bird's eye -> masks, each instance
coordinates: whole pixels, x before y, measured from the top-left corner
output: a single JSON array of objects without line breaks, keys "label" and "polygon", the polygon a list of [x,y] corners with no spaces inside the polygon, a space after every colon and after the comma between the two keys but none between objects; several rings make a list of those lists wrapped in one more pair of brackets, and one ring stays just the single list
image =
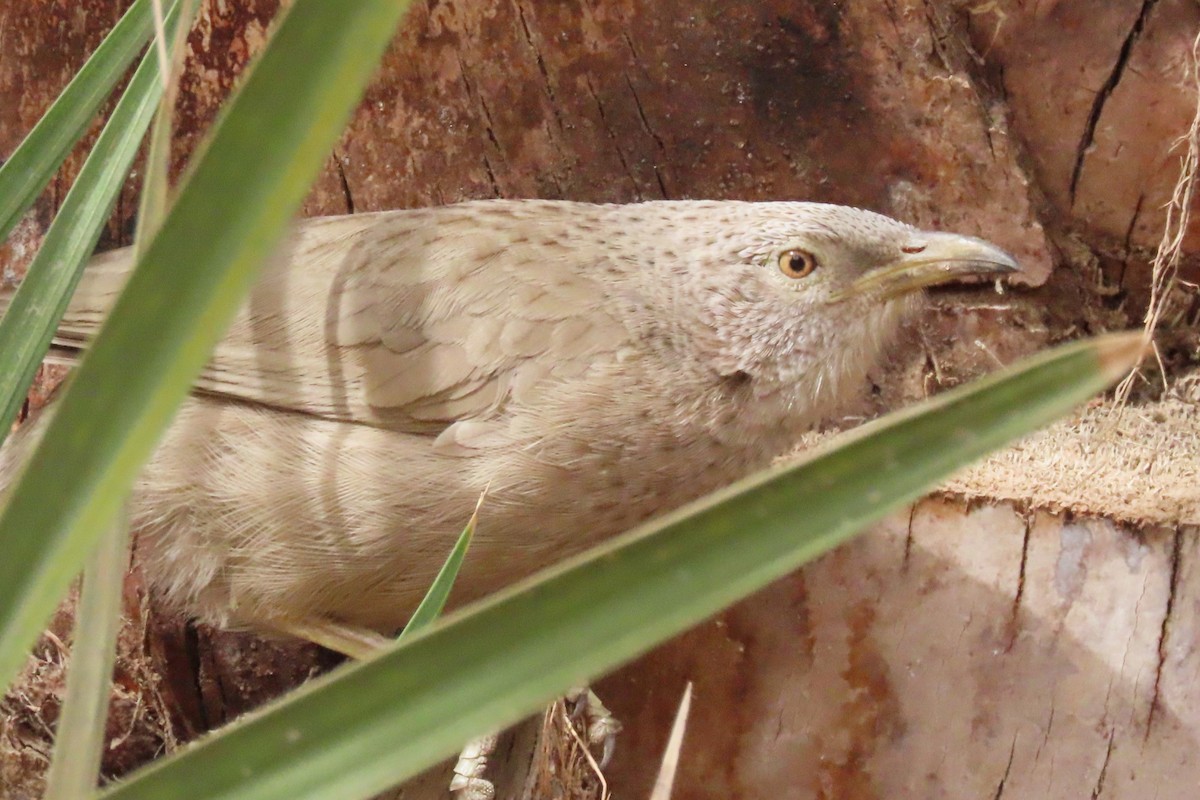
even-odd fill
[{"label": "bird's eye", "polygon": [[797,279],[804,278],[814,272],[818,266],[816,259],[811,253],[798,249],[790,249],[779,254],[778,259],[778,265],[781,272],[787,277]]}]

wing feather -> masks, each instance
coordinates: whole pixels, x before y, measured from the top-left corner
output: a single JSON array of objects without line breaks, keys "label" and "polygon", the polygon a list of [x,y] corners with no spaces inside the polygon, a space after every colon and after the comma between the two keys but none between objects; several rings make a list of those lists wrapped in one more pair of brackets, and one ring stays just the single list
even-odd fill
[{"label": "wing feather", "polygon": [[[631,335],[604,303],[605,289],[591,265],[579,262],[575,243],[581,214],[603,214],[603,207],[532,201],[525,203],[478,202],[439,208],[303,220],[269,265],[196,384],[201,391],[337,419],[439,436],[439,446],[456,451],[495,444],[506,406],[530,401],[554,381],[580,375],[596,360],[614,357]],[[60,331],[59,344],[78,347],[94,334],[130,268],[127,252],[101,255],[88,270]]]}]

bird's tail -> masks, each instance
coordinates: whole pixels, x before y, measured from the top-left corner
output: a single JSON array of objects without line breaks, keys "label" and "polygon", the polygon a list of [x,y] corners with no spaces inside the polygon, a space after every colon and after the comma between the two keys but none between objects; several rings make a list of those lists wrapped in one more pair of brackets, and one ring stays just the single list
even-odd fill
[{"label": "bird's tail", "polygon": [[[131,252],[127,248],[106,253],[93,259],[86,267],[45,359],[49,363],[72,365],[76,363],[115,301],[132,268]],[[51,404],[10,434],[0,449],[0,499],[6,495],[32,450],[41,437],[54,411],[55,404]],[[0,289],[0,312],[7,313],[16,290],[14,286]]]},{"label": "bird's tail", "polygon": [[[71,299],[56,333],[46,360],[52,363],[74,363],[103,322],[128,278],[133,265],[130,248],[123,248],[97,256],[85,268],[78,286]],[[16,289],[12,287],[6,287],[0,291],[0,312],[7,313]]]}]

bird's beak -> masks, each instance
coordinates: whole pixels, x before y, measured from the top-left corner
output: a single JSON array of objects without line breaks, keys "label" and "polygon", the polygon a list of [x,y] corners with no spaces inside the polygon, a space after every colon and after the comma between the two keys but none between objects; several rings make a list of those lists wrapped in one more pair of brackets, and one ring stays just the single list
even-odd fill
[{"label": "bird's beak", "polygon": [[914,236],[910,245],[904,248],[904,254],[895,261],[866,273],[837,294],[834,299],[839,300],[865,295],[888,299],[906,295],[924,288],[967,276],[997,276],[1011,274],[1020,270],[1012,255],[983,240],[968,236],[936,232],[924,232]]}]

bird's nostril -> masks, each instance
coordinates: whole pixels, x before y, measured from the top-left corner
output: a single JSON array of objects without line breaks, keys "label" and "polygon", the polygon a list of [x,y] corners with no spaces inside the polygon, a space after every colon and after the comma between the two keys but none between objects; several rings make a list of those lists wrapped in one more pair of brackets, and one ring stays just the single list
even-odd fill
[{"label": "bird's nostril", "polygon": [[915,244],[902,247],[901,251],[906,254],[916,254],[920,253],[926,249],[926,245],[922,244]]}]

